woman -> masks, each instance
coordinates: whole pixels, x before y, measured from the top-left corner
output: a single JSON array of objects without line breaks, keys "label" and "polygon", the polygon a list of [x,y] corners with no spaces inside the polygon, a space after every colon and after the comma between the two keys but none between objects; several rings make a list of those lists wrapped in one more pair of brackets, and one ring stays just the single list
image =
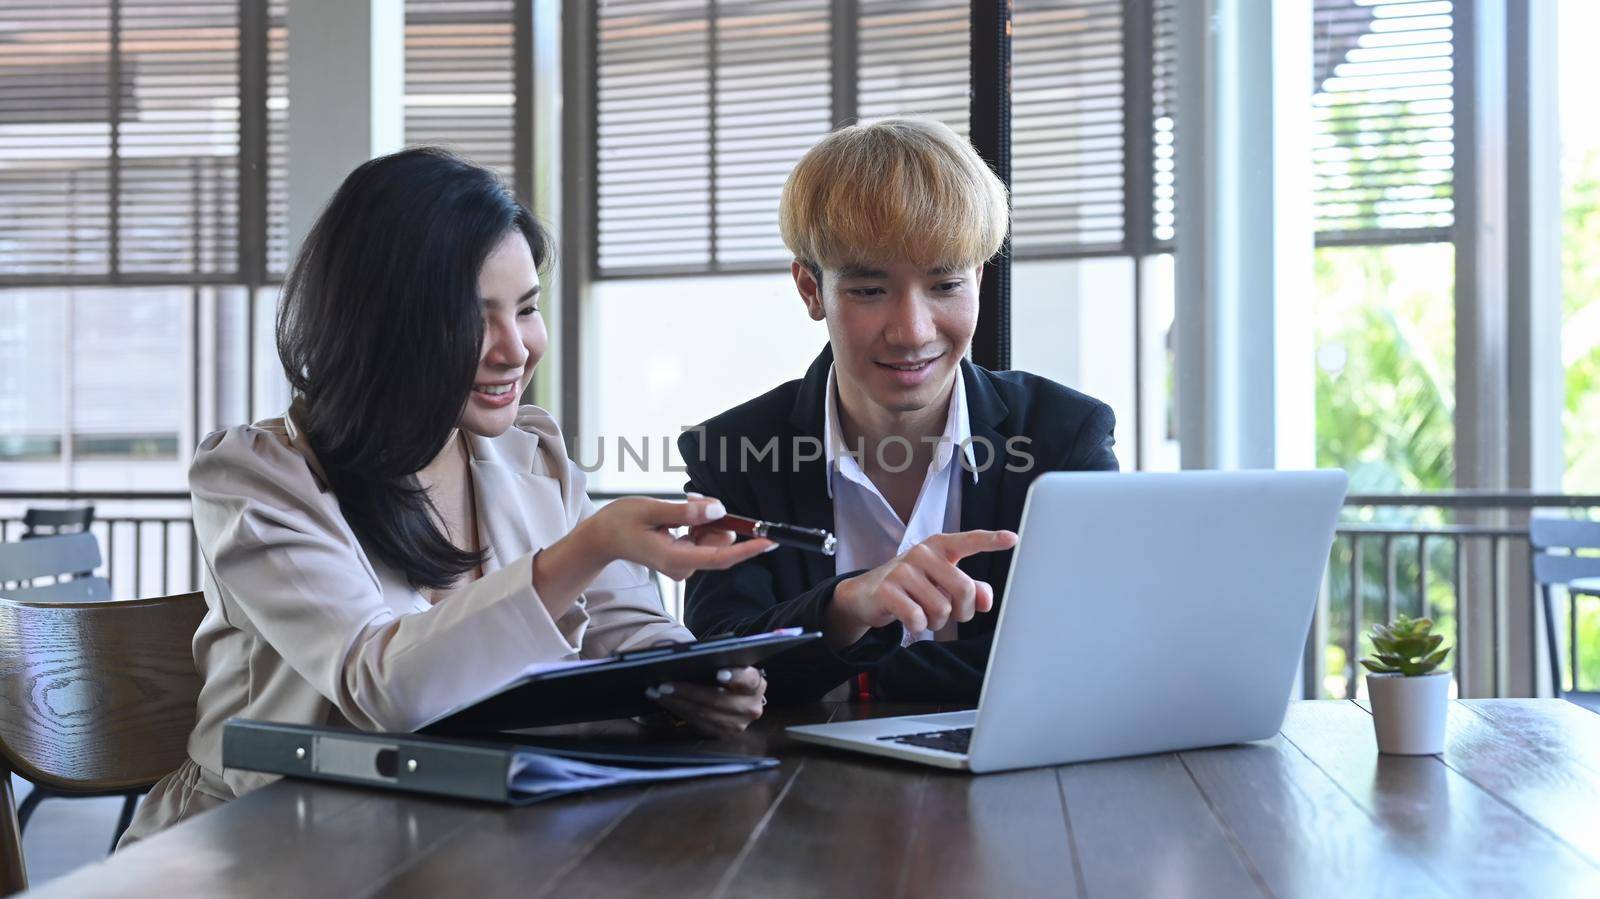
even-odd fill
[{"label": "woman", "polygon": [[[271,777],[221,767],[221,728],[232,716],[405,732],[514,678],[531,663],[601,656],[660,641],[694,639],[661,609],[650,568],[680,579],[692,571],[733,565],[775,546],[764,539],[735,544],[732,533],[705,526],[724,514],[719,502],[697,496],[682,504],[630,497],[595,510],[551,416],[537,407],[515,405],[546,348],[548,338],[538,311],[539,271],[551,252],[547,236],[495,175],[440,150],[414,149],[370,161],[349,175],[309,234],[285,285],[277,326],[278,351],[295,400],[284,417],[214,433],[202,441],[190,471],[194,522],[207,570],[204,589],[208,610],[193,643],[204,680],[186,763],[154,787],[123,841],[130,842],[265,784]],[[710,733],[737,732],[761,714],[766,681],[749,668],[723,673],[721,688],[678,683],[649,692],[662,708]],[[693,536],[673,537],[674,527],[691,527]]]}]

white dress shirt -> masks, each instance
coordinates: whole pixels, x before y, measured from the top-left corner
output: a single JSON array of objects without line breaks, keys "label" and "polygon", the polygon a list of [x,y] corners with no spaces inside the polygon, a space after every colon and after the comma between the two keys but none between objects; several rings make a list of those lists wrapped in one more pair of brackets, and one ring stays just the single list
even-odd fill
[{"label": "white dress shirt", "polygon": [[[835,569],[837,574],[879,566],[935,534],[959,532],[961,516],[961,475],[964,470],[976,481],[977,469],[971,444],[964,379],[958,369],[943,434],[930,462],[909,521],[903,521],[860,466],[857,456],[860,446],[847,446],[840,423],[835,372],[830,366],[827,385],[823,442],[828,475],[828,489],[834,505]],[[891,443],[881,449],[882,462],[891,466],[905,463],[906,445]],[[928,639],[954,639],[957,622],[951,621],[937,635],[932,631],[906,635],[905,643]],[[958,447],[966,459],[965,467],[954,460]]]}]

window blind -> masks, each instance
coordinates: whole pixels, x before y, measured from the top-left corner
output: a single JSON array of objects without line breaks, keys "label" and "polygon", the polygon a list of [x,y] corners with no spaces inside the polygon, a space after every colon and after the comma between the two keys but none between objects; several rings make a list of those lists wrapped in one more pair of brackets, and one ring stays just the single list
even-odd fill
[{"label": "window blind", "polygon": [[[408,0],[405,9],[405,110],[404,139],[408,145],[428,144],[447,147],[511,179],[514,153],[514,87],[515,67],[511,0]],[[287,35],[284,0],[270,0],[268,7],[267,157],[266,220],[268,278],[281,279],[287,267]]]},{"label": "window blind", "polygon": [[708,269],[711,265],[711,4],[702,0],[616,0],[601,5],[596,26],[596,115],[597,269],[607,273],[645,267]]},{"label": "window blind", "polygon": [[287,120],[288,112],[287,58],[288,40],[286,0],[269,0],[268,7],[266,113],[266,200],[265,205],[266,265],[269,278],[282,279],[287,267],[287,240],[288,226],[287,195],[288,160]]},{"label": "window blind", "polygon": [[[111,4],[102,0],[54,0],[50,2],[10,3],[0,18],[0,272],[9,275],[89,275],[106,273],[110,267],[112,129],[110,125],[112,80],[110,65]],[[131,81],[120,83],[116,106],[134,110]]]},{"label": "window blind", "polygon": [[1154,0],[1151,33],[1152,98],[1153,140],[1149,176],[1152,182],[1152,234],[1156,248],[1170,250],[1175,236],[1176,188],[1174,146],[1177,118],[1177,0]]},{"label": "window blind", "polygon": [[[799,155],[830,128],[835,63],[852,62],[856,118],[867,122],[899,113],[937,117],[965,137],[969,126],[970,4],[948,0],[780,0],[729,2],[706,0],[608,0],[596,12],[597,263],[600,276],[779,268],[789,260],[777,234],[776,209],[783,182]],[[1126,212],[1131,178],[1151,184],[1140,195],[1155,208],[1139,217],[1154,228],[1155,245],[1171,240],[1174,195],[1171,152],[1176,0],[1154,0],[1141,8],[1147,20],[1129,24],[1122,0],[1016,0],[1014,23],[1014,242],[1019,256],[1063,256],[1131,252]],[[1131,160],[1126,142],[1125,71],[1128,65],[1150,66],[1156,105],[1139,107],[1153,138],[1151,158]],[[1154,55],[1130,63],[1124,45],[1131,24],[1146,30]],[[851,28],[850,51],[832,45],[833,28]],[[839,10],[854,10],[850,22],[830,21]]]},{"label": "window blind", "polygon": [[1072,254],[1120,250],[1124,247],[1126,155],[1124,135],[1124,4],[1119,0],[1017,0],[1014,12],[1013,75],[1013,245],[1018,255]]},{"label": "window blind", "polygon": [[447,147],[510,178],[514,151],[514,80],[515,70],[511,0],[407,0],[405,7],[405,140],[408,145],[427,144]]},{"label": "window blind", "polygon": [[117,200],[120,269],[125,273],[218,274],[237,271],[239,104],[239,5],[237,0],[188,0],[180,5],[167,0],[119,0],[122,77],[132,82],[134,107],[121,109],[120,138],[112,164],[120,167]]},{"label": "window blind", "polygon": [[0,214],[0,269],[8,276],[186,277],[229,274],[237,269],[238,3],[234,0],[192,0],[181,5],[154,0],[57,0],[49,3],[12,3],[0,18]]},{"label": "window blind", "polygon": [[639,271],[732,271],[780,265],[788,260],[777,230],[777,206],[784,179],[801,154],[831,127],[828,0],[761,0],[757,2],[679,2],[672,0],[621,0],[602,5],[597,26],[597,180],[598,268],[607,275]]},{"label": "window blind", "polygon": [[[765,269],[780,267],[790,261],[777,230],[777,205],[783,184],[796,160],[832,126],[831,6],[829,0],[612,0],[599,7],[596,26],[597,266],[601,275]],[[965,135],[967,123],[968,17],[967,5],[943,0],[861,0],[856,21],[860,59],[858,113],[863,121],[908,111],[938,117]]]},{"label": "window blind", "polygon": [[757,0],[753,2],[717,2],[713,164],[715,263],[724,268],[789,262],[790,257],[779,236],[777,208],[788,173],[808,148],[829,131],[832,124],[828,0]]},{"label": "window blind", "polygon": [[1314,204],[1319,243],[1364,243],[1412,240],[1448,240],[1453,218],[1454,107],[1453,98],[1453,5],[1437,0],[1315,0]]},{"label": "window blind", "polygon": [[859,28],[858,107],[862,122],[897,114],[917,114],[936,118],[966,137],[969,123],[970,40],[970,3],[943,0],[861,0]]}]

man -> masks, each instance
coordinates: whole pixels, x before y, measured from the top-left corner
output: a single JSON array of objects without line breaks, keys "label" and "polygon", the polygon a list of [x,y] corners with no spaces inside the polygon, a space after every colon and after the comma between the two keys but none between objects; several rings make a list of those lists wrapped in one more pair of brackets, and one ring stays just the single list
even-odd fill
[{"label": "man", "polygon": [[721,498],[730,513],[833,531],[839,541],[835,557],[783,547],[729,569],[692,576],[686,597],[687,623],[699,635],[756,633],[792,625],[823,632],[817,648],[768,666],[770,696],[777,701],[812,701],[847,681],[855,697],[973,703],[978,697],[1026,491],[1033,478],[1048,470],[1115,470],[1112,409],[1099,401],[1032,374],[988,371],[965,360],[975,326],[983,265],[1000,247],[1009,224],[1005,188],[969,146],[942,123],[902,117],[834,131],[809,151],[791,173],[780,202],[781,234],[795,257],[791,273],[810,318],[826,323],[830,343],[803,376],[686,432],[678,442],[690,476],[688,490]]}]

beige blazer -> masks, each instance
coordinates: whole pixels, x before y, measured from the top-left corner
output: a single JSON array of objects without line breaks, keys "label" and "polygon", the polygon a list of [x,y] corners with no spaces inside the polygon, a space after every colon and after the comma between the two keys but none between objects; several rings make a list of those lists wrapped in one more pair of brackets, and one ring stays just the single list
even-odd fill
[{"label": "beige blazer", "polygon": [[427,600],[390,567],[368,556],[345,519],[292,415],[213,433],[201,443],[190,470],[194,525],[206,566],[204,590],[208,611],[194,638],[194,658],[204,681],[185,765],[159,782],[142,804],[123,845],[274,780],[273,776],[221,768],[222,724],[232,716],[405,732],[514,678],[529,663],[603,656],[664,639],[687,640],[693,636],[663,611],[653,575],[641,566],[620,562],[608,566],[563,617],[553,620],[531,586],[532,557],[593,513],[582,472],[568,457],[558,428],[545,410],[525,405],[511,430],[497,438],[468,437],[479,530],[486,554],[482,578]]}]

